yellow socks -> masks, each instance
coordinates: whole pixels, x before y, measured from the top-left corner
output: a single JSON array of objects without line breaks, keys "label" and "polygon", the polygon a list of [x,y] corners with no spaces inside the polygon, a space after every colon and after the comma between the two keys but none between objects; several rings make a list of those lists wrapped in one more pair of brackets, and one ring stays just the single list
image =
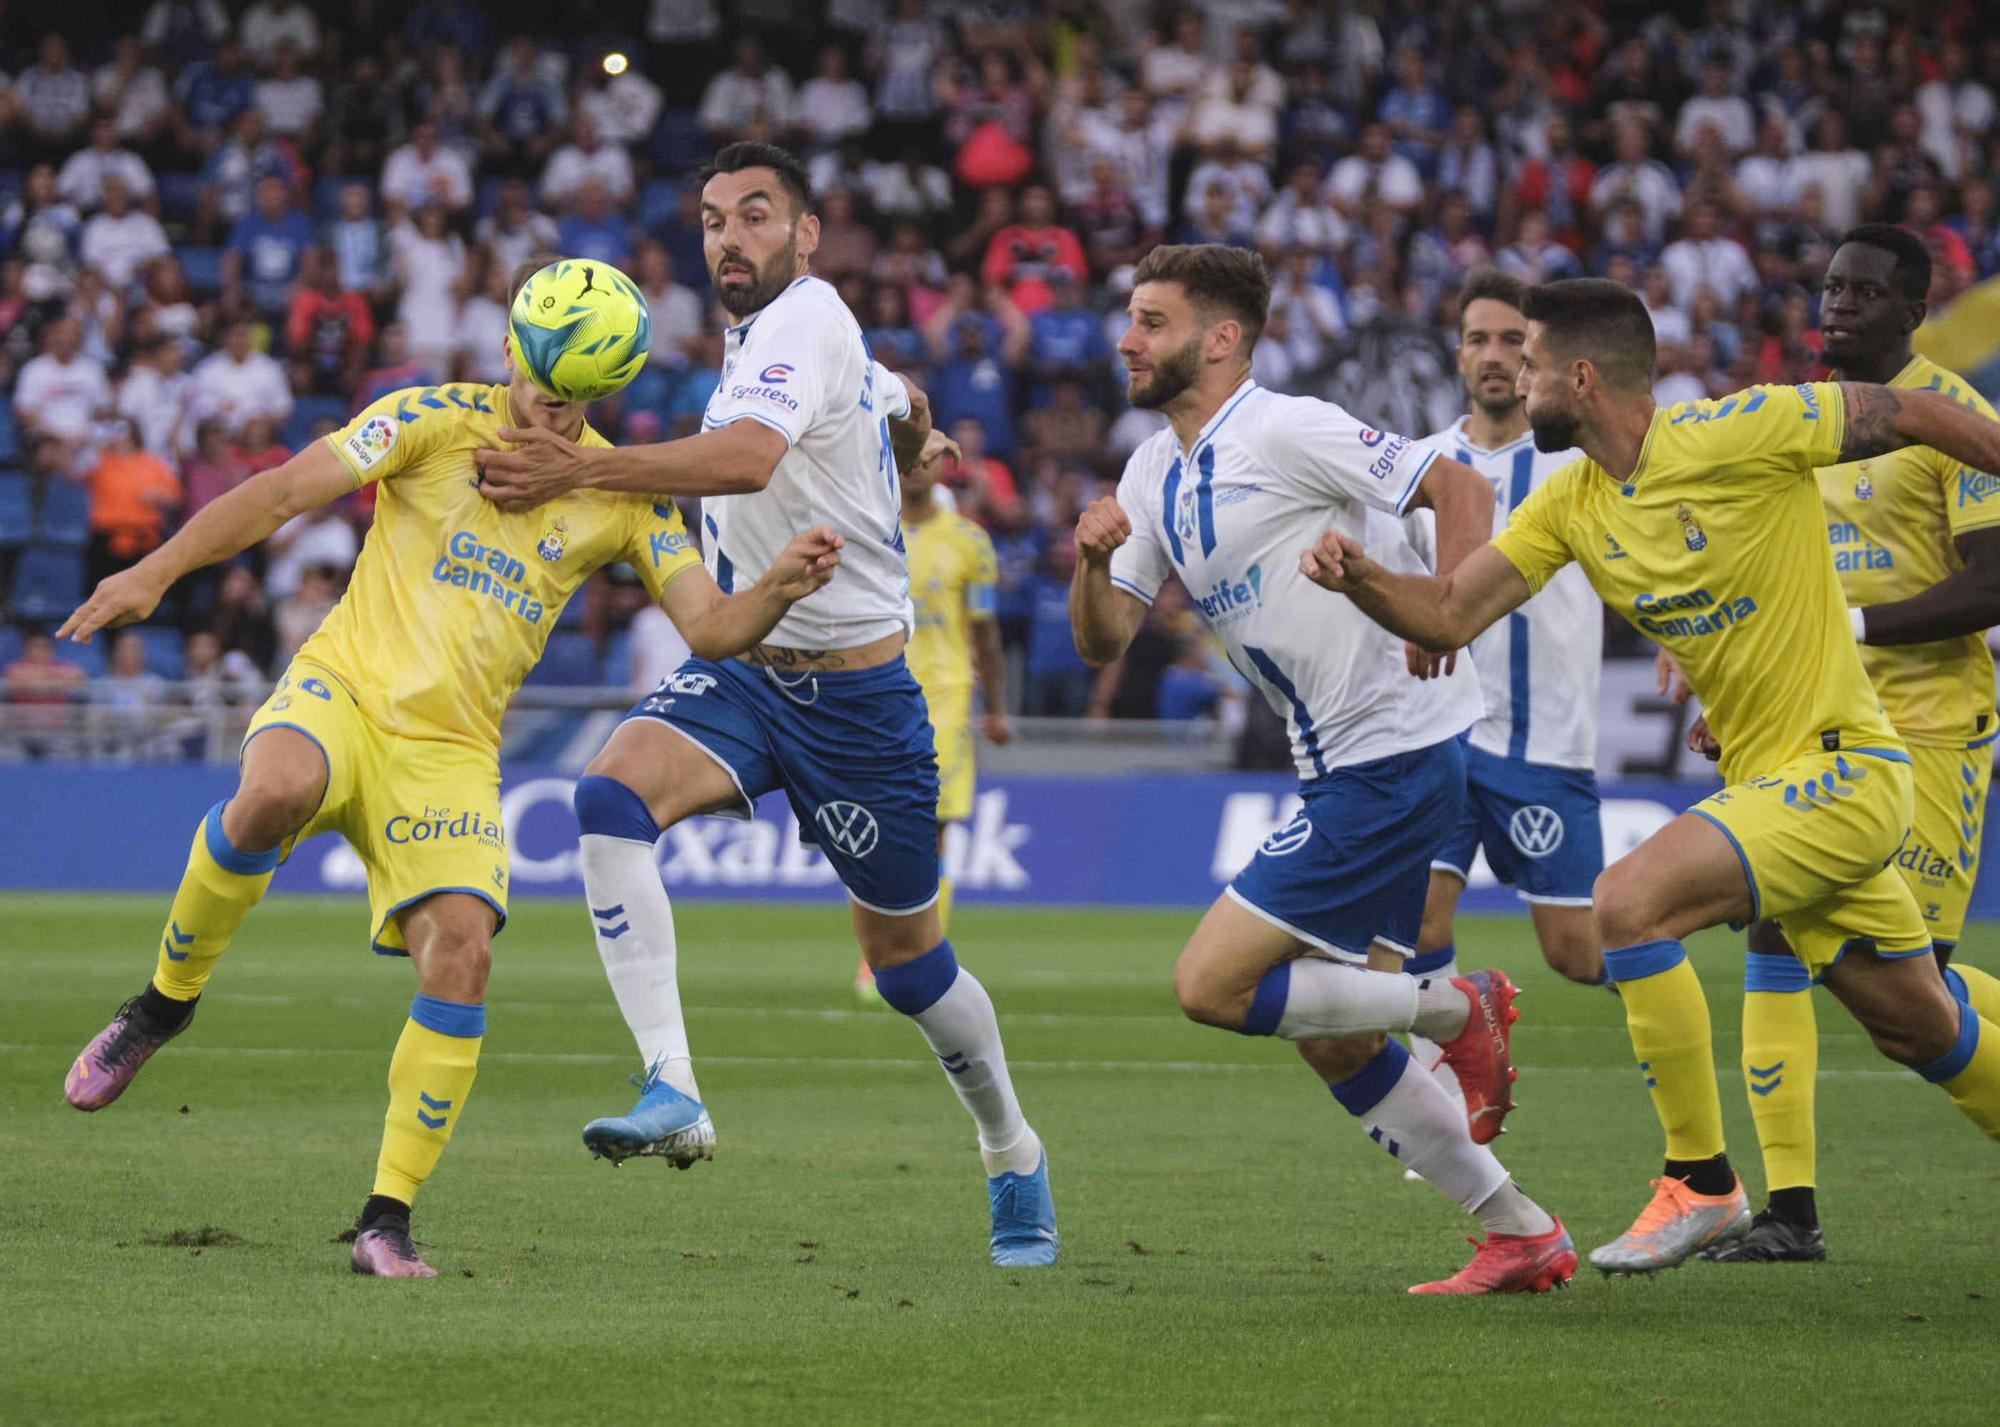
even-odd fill
[{"label": "yellow socks", "polygon": [[419,994],[415,997],[392,1060],[389,1076],[390,1098],[373,1193],[409,1204],[436,1164],[459,1117],[474,1080],[485,1023],[485,1006],[455,1003]]},{"label": "yellow socks", "polygon": [[950,878],[941,875],[939,881],[938,898],[936,903],[941,933],[948,936],[949,924],[953,902],[953,885]]},{"label": "yellow socks", "polygon": [[226,949],[246,914],[264,895],[281,855],[277,848],[262,852],[246,852],[231,845],[222,830],[222,802],[212,806],[194,837],[186,867],[163,930],[157,969],[152,982],[163,995],[177,1001],[190,1001],[199,996],[219,956]]},{"label": "yellow socks", "polygon": [[1762,1151],[1768,1189],[1811,1187],[1816,1183],[1815,1097],[1817,1065],[1817,1033],[1809,971],[1794,955],[1748,953],[1746,961],[1742,1060],[1748,1101]]},{"label": "yellow socks", "polygon": [[1618,985],[1634,1050],[1666,1137],[1666,1158],[1674,1162],[1714,1159],[1725,1151],[1718,1091],[1713,1065],[1710,1018],[1703,991],[1679,941],[1662,939],[1606,951],[1605,963],[1610,979]]},{"label": "yellow socks", "polygon": [[1990,1138],[2000,1139],[2000,1027],[1982,1018],[1970,1005],[1960,1002],[1960,1033],[1951,1051],[1917,1070],[1923,1078],[1946,1089],[1954,1105]]}]

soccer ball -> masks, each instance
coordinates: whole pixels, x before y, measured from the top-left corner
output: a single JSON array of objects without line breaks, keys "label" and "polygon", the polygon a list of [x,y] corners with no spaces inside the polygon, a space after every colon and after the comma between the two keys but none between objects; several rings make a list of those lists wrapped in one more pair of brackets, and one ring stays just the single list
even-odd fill
[{"label": "soccer ball", "polygon": [[606,263],[580,259],[561,259],[539,270],[523,284],[512,305],[508,324],[515,360],[535,386],[564,402],[588,402],[608,397],[628,384],[644,366],[650,347],[650,314],[642,293],[626,275]]}]

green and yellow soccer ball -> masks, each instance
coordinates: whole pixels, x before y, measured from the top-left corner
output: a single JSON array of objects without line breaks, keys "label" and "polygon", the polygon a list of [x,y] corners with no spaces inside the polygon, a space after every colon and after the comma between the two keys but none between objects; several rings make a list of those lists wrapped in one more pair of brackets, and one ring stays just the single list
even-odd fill
[{"label": "green and yellow soccer ball", "polygon": [[650,349],[650,315],[644,296],[630,278],[609,264],[586,259],[561,259],[533,273],[516,294],[508,321],[515,359],[536,387],[565,402],[588,402],[608,397],[626,386],[644,366]]}]

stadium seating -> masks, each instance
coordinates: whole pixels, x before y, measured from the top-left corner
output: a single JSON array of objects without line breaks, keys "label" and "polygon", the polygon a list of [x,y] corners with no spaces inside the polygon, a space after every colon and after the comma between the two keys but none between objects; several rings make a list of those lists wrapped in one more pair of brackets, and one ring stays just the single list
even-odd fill
[{"label": "stadium seating", "polygon": [[162,223],[171,230],[183,228],[195,218],[199,209],[202,181],[199,173],[185,172],[169,172],[156,175],[156,190]]},{"label": "stadium seating", "polygon": [[21,551],[16,563],[9,603],[11,618],[30,623],[43,623],[62,618],[74,609],[82,598],[84,577],[83,558],[80,551],[45,545],[30,545]]},{"label": "stadium seating", "polygon": [[19,471],[0,471],[0,548],[15,548],[27,543],[33,536],[34,520],[30,479]]},{"label": "stadium seating", "polygon": [[172,628],[153,626],[140,626],[134,630],[146,648],[146,665],[149,672],[163,678],[177,680],[185,675],[184,641],[180,631]]},{"label": "stadium seating", "polygon": [[222,248],[210,245],[182,244],[174,248],[174,255],[181,266],[192,291],[198,295],[211,296],[219,294],[221,287]]},{"label": "stadium seating", "polygon": [[310,394],[297,397],[290,416],[278,436],[279,442],[294,453],[304,447],[312,438],[314,425],[325,420],[343,424],[351,414],[350,404],[342,397]]},{"label": "stadium seating", "polygon": [[35,541],[40,544],[80,548],[88,543],[90,535],[90,503],[88,491],[84,487],[69,480],[53,479],[45,484],[35,522]]},{"label": "stadium seating", "polygon": [[21,455],[18,438],[16,418],[10,402],[0,402],[0,465],[10,465],[18,461]]},{"label": "stadium seating", "polygon": [[17,626],[10,624],[0,624],[0,668],[18,657],[25,640],[24,632]]},{"label": "stadium seating", "polygon": [[592,685],[600,681],[599,661],[594,640],[581,632],[559,628],[552,632],[545,654],[524,682],[530,686]]}]

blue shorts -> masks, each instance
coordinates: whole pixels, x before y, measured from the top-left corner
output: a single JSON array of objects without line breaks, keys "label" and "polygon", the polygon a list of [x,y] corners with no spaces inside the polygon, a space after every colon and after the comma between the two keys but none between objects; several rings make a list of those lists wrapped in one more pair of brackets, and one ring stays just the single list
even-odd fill
[{"label": "blue shorts", "polygon": [[919,912],[937,899],[939,883],[937,767],[928,713],[920,688],[901,658],[867,670],[788,675],[734,661],[688,660],[627,716],[660,720],[701,748],[730,774],[741,796],[742,805],[722,815],[749,818],[757,796],[782,788],[799,822],[801,843],[820,846],[854,900],[870,910],[898,915]]},{"label": "blue shorts", "polygon": [[1515,888],[1529,903],[1590,906],[1595,879],[1604,865],[1599,795],[1593,771],[1530,763],[1496,755],[1468,745],[1466,751],[1466,796],[1462,815],[1432,865],[1466,879],[1481,846],[1498,881]]},{"label": "blue shorts", "polygon": [[1378,941],[1407,956],[1413,952],[1421,925],[1431,862],[1459,817],[1465,786],[1464,749],[1456,737],[1422,749],[1336,770],[1301,787],[1304,807],[1296,818],[1270,835],[1225,892],[1236,902],[1318,950],[1338,959],[1365,962],[1370,945]]}]

